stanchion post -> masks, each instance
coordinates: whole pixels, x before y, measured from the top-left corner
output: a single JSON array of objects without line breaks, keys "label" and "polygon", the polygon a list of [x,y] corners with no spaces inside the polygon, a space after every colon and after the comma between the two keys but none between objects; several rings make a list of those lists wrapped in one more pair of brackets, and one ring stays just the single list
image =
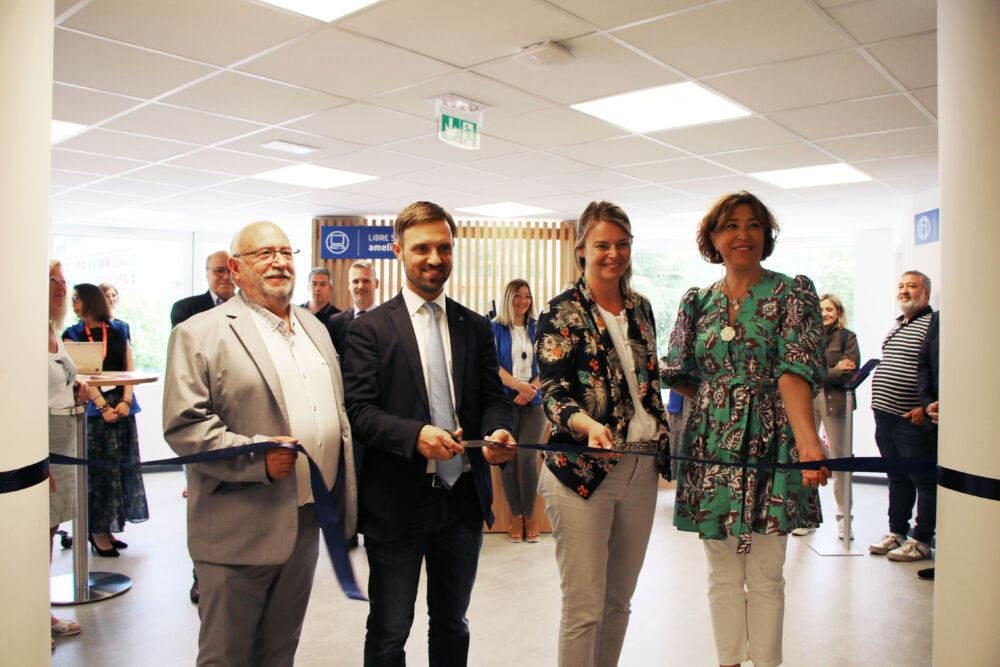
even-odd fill
[{"label": "stanchion post", "polygon": [[[73,520],[73,602],[86,602],[89,598],[89,573],[88,550],[89,525],[88,508],[88,479],[87,466],[75,466],[76,470],[77,496],[77,511]],[[87,446],[87,423],[86,406],[76,414],[77,426],[77,444],[75,456],[82,459],[86,458]]]},{"label": "stanchion post", "polygon": [[[846,551],[850,551],[852,534],[852,487],[853,473],[845,470],[843,503],[845,508],[843,546]],[[853,416],[854,394],[853,389],[847,389],[845,395],[846,401],[844,433],[845,437],[845,455],[849,458],[853,458]]]}]

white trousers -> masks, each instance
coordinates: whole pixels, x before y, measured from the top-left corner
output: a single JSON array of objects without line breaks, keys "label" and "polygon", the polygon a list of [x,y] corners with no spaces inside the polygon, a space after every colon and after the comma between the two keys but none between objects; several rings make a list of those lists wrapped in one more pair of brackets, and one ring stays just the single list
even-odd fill
[{"label": "white trousers", "polygon": [[[844,415],[831,415],[827,414],[825,394],[821,392],[813,401],[814,407],[814,418],[817,431],[822,423],[826,433],[830,450],[831,458],[841,458],[849,456],[845,430],[845,420]],[[846,482],[847,472],[835,472],[833,476],[834,480],[834,493],[837,505],[837,519],[839,520],[847,513],[845,505]]]},{"label": "white trousers", "polygon": [[658,475],[653,457],[625,455],[588,500],[584,499],[563,484],[545,467],[538,487],[546,502],[546,511],[553,527],[556,556],[561,576],[562,612],[559,637],[558,660],[560,667],[612,667],[618,663],[631,609],[630,602],[644,558],[655,514]]},{"label": "white trousers", "polygon": [[774,667],[782,663],[782,638],[784,603],[784,580],[782,572],[785,559],[787,536],[756,534],[752,534],[751,553],[744,555],[737,555],[738,539],[732,536],[725,540],[702,540],[708,563],[708,596],[719,663],[723,665],[737,664],[749,660],[757,667]]}]

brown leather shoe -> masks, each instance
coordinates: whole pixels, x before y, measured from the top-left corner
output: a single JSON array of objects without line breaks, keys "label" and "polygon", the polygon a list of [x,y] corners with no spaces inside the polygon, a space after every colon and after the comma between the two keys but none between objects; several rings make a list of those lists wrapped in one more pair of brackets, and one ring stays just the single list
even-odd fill
[{"label": "brown leather shoe", "polygon": [[507,530],[507,535],[510,542],[515,543],[519,543],[523,541],[524,527],[523,516],[515,516]]},{"label": "brown leather shoe", "polygon": [[540,539],[540,531],[533,517],[526,517],[524,526],[525,534],[525,540],[530,543],[537,543]]}]

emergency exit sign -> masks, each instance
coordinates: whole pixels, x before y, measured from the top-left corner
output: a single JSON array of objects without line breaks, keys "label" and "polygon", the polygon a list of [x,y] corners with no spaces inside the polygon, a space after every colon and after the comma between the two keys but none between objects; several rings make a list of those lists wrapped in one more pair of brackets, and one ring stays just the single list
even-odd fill
[{"label": "emergency exit sign", "polygon": [[477,123],[442,113],[440,117],[440,124],[438,128],[438,138],[443,142],[458,148],[469,150],[478,150],[480,146],[479,136]]}]

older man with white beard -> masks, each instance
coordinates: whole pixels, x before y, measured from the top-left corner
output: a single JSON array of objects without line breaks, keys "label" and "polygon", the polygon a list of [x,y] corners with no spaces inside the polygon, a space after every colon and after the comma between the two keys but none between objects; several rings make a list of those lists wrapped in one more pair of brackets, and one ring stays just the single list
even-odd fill
[{"label": "older man with white beard", "polygon": [[[902,311],[882,345],[882,359],[874,374],[872,386],[872,404],[876,425],[875,440],[882,456],[888,458],[937,458],[937,433],[924,427],[926,415],[921,404],[918,388],[918,358],[922,342],[934,312],[929,305],[931,280],[920,271],[907,271],[901,276],[896,295]],[[916,475],[889,473],[889,532],[869,548],[870,552],[897,561],[916,561],[929,558],[935,530],[937,482],[934,475]],[[912,539],[908,537],[914,502],[918,508]]]},{"label": "older man with white beard", "polygon": [[[345,538],[354,536],[356,491],[352,442],[337,356],[324,326],[306,310],[289,304],[295,283],[294,252],[283,230],[269,222],[248,225],[235,236],[228,265],[240,293],[222,305],[179,324],[170,337],[164,395],[164,438],[176,453],[186,455],[257,442],[298,442],[318,465],[326,485],[343,511]],[[231,665],[292,666],[318,557],[318,521],[306,458],[277,444],[263,452],[189,465],[188,544],[201,588],[198,665]]]}]

